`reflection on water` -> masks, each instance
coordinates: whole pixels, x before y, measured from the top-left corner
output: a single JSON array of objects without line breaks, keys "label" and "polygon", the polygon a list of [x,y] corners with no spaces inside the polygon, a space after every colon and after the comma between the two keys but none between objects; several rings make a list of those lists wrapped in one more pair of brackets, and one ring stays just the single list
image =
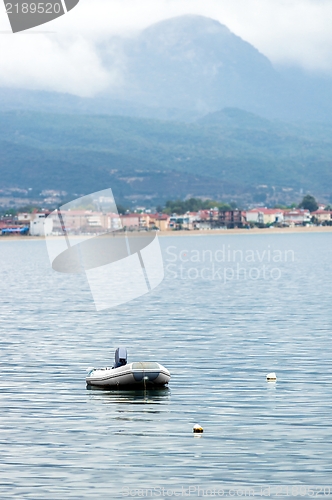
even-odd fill
[{"label": "reflection on water", "polygon": [[[94,310],[88,285],[82,276],[62,275],[51,270],[43,241],[0,242],[0,282],[1,286],[0,339],[0,441],[1,449],[0,498],[65,499],[91,499],[122,498],[126,488],[189,488],[192,484],[204,488],[255,485],[330,485],[332,456],[331,429],[332,400],[331,235],[325,234],[266,235],[160,238],[165,258],[166,280],[150,294],[118,308],[100,314]],[[119,345],[127,345],[129,362],[139,360],[160,362],[172,373],[169,389],[135,391],[86,389],[86,367],[112,365],[114,349]],[[294,260],[267,264],[280,270],[280,280],[243,279],[245,272],[237,279],[235,262],[213,263],[201,260],[206,248],[213,255],[224,246],[248,251],[262,259],[269,249],[293,250]],[[232,267],[234,272],[220,273],[229,280],[202,279],[218,269],[212,265]],[[261,270],[264,262],[241,262],[241,269],[255,266]],[[273,371],[277,373],[278,383],[266,383],[266,374]],[[197,439],[191,430],[197,422],[205,432]],[[189,256],[195,256],[196,261],[182,262]],[[209,266],[209,272],[197,272]]]},{"label": "reflection on water", "polygon": [[157,404],[168,403],[170,398],[170,389],[166,387],[153,388],[137,390],[129,389],[116,389],[108,390],[101,387],[91,386],[87,386],[87,389],[93,397],[101,399],[104,402],[112,403],[141,404]]}]

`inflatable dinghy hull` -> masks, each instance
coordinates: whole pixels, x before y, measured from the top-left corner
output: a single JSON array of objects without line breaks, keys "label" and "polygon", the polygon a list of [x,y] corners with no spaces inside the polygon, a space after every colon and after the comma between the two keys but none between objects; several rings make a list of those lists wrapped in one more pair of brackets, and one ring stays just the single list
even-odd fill
[{"label": "inflatable dinghy hull", "polygon": [[93,386],[115,388],[142,388],[154,386],[159,387],[167,385],[170,379],[170,372],[163,366],[155,362],[135,362],[114,368],[92,369],[89,373],[86,379],[87,386]]}]

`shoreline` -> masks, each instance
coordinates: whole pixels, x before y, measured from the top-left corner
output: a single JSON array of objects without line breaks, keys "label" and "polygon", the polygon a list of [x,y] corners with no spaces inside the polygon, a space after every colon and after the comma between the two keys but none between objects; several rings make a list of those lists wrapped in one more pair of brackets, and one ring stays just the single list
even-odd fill
[{"label": "shoreline", "polygon": [[[218,235],[229,236],[242,234],[249,235],[260,235],[283,234],[311,233],[332,233],[332,226],[313,226],[309,227],[301,226],[300,227],[282,228],[271,228],[235,229],[224,230],[222,229],[210,230],[192,230],[188,231],[184,230],[174,231],[158,231],[158,237],[184,236],[207,236],[205,235],[214,236]],[[0,241],[36,241],[45,240],[45,237],[41,236],[28,236],[30,235],[22,236],[15,235],[11,236],[0,236]]]},{"label": "shoreline", "polygon": [[263,228],[241,229],[238,228],[234,229],[225,230],[221,229],[211,230],[194,230],[188,231],[184,230],[174,231],[167,231],[159,232],[157,236],[168,236],[175,235],[182,236],[217,235],[223,235],[228,236],[238,234],[244,234],[248,235],[253,234],[261,234],[265,235],[274,234],[285,234],[308,233],[321,233],[332,232],[332,226],[298,226],[300,227],[270,228]]}]

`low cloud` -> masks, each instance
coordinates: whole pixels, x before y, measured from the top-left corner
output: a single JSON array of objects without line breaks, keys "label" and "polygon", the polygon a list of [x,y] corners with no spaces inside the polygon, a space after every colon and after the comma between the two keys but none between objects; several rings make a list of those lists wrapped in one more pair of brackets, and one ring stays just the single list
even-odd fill
[{"label": "low cloud", "polygon": [[55,91],[75,94],[81,96],[88,97],[103,90],[116,81],[116,72],[107,71],[101,64],[92,44],[81,38],[70,39],[66,40],[59,36],[50,36],[46,34],[38,35],[15,36],[8,41],[4,51],[3,47],[0,53],[0,85],[13,88],[27,88],[31,89]]},{"label": "low cloud", "polygon": [[98,46],[114,35],[129,35],[160,20],[189,13],[204,15],[218,20],[229,27],[233,32],[252,44],[276,64],[296,65],[312,71],[318,71],[332,74],[332,32],[330,28],[332,13],[332,3],[328,0],[233,0],[151,0],[81,0],[77,7],[64,16],[36,29],[14,35],[9,33],[10,28],[3,4],[0,9],[0,86],[61,91],[83,96],[92,96],[111,86],[118,86],[121,81],[121,55],[116,64],[104,64],[100,56]]}]

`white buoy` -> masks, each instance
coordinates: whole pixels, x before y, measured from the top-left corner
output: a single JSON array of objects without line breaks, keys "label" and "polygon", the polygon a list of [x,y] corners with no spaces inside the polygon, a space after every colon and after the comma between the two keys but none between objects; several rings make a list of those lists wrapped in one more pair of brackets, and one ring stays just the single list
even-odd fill
[{"label": "white buoy", "polygon": [[193,428],[193,432],[196,433],[203,433],[203,429],[199,424],[195,424]]},{"label": "white buoy", "polygon": [[276,373],[274,372],[270,372],[272,373],[267,374],[266,378],[267,382],[276,382],[277,380]]}]

